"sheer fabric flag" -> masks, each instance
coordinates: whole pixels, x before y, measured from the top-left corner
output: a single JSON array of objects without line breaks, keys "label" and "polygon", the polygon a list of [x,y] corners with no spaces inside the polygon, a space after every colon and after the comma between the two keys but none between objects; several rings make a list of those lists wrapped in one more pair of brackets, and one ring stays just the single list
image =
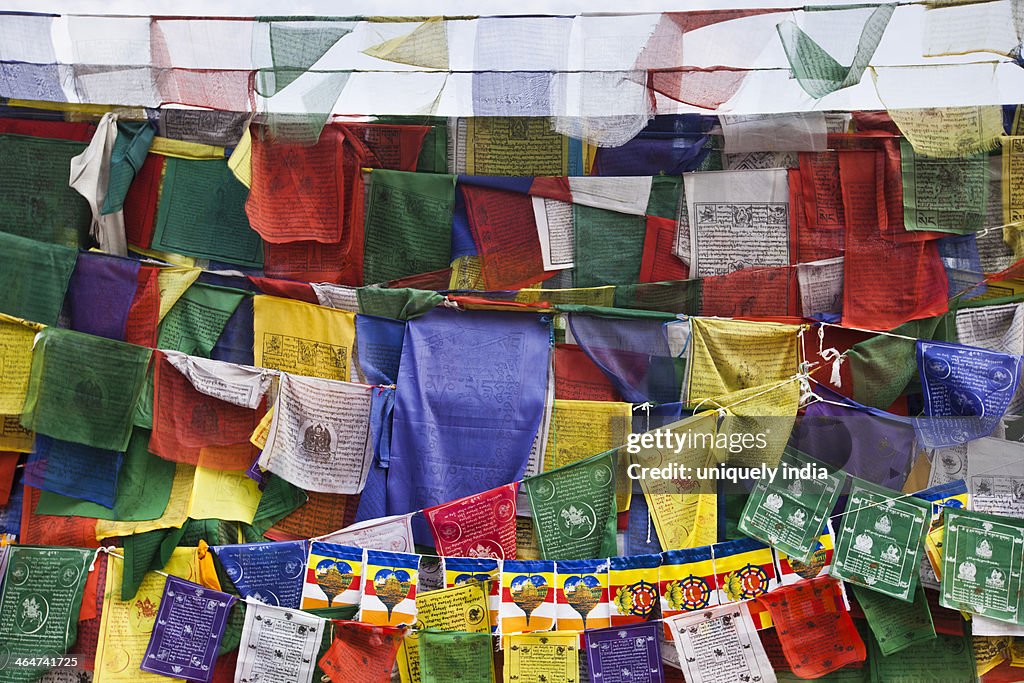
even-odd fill
[{"label": "sheer fabric flag", "polygon": [[435,541],[438,553],[442,556],[469,557],[489,557],[495,559],[515,559],[516,554],[515,535],[516,495],[517,484],[509,484],[495,489],[423,510]]},{"label": "sheer fabric flag", "polygon": [[230,609],[237,598],[215,590],[205,588],[173,576],[168,575],[150,641],[140,668],[145,671],[196,681],[212,682],[214,666]]},{"label": "sheer fabric flag", "polygon": [[132,417],[142,389],[151,354],[151,349],[51,327],[42,331],[37,339],[28,392],[22,417],[22,424],[32,430],[65,440],[121,452],[127,447],[132,427]]}]

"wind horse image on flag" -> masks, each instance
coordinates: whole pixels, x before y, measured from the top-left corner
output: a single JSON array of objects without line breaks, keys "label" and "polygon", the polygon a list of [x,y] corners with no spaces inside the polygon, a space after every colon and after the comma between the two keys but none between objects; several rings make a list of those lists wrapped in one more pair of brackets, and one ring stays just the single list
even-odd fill
[{"label": "wind horse image on flag", "polygon": [[301,16],[265,15],[250,1],[222,17],[183,12],[161,1],[142,13],[41,1],[0,12],[0,683],[130,683],[171,680],[252,683],[660,683],[766,683],[803,679],[987,683],[1024,682],[1024,103],[1020,87],[1024,17],[1016,0],[797,5],[716,0],[694,4],[573,2],[530,9],[502,0],[481,7],[445,0],[404,13],[363,0],[336,6],[308,0]]}]

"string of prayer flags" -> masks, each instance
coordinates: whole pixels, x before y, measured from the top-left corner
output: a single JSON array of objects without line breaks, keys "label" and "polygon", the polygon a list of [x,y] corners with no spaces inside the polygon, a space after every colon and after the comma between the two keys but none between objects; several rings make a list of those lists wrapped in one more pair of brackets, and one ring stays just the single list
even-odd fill
[{"label": "string of prayer flags", "polygon": [[788,665],[797,676],[810,679],[820,678],[833,671],[865,660],[867,651],[845,606],[839,581],[827,576],[817,578],[791,585],[758,597],[757,601],[766,607],[770,613]]},{"label": "string of prayer flags", "polygon": [[312,683],[314,673],[326,623],[324,619],[292,609],[262,604],[247,604],[245,611],[245,619],[238,651],[238,655],[234,677],[240,683],[254,683],[265,680],[274,680],[292,683]]},{"label": "string of prayer flags", "polygon": [[301,602],[307,563],[306,557],[307,543],[303,541],[287,541],[272,544],[260,543],[237,545],[214,546],[213,549],[227,577],[242,597],[273,606],[298,609]]},{"label": "string of prayer flags", "polygon": [[845,512],[839,519],[840,530],[833,559],[831,575],[842,580],[880,592],[906,602],[912,601],[917,583],[923,536],[931,519],[931,505],[927,502],[854,478]]},{"label": "string of prayer flags", "polygon": [[665,625],[671,632],[683,673],[688,683],[714,683],[740,679],[758,680],[764,683],[773,683],[777,680],[747,608],[750,602],[718,606],[695,612],[683,613],[665,620]]},{"label": "string of prayer flags", "polygon": [[359,605],[363,588],[362,583],[367,575],[364,570],[363,549],[318,541],[313,541],[310,546],[309,553],[305,566],[301,605],[301,609],[306,610],[347,605]]},{"label": "string of prayer flags", "polygon": [[499,633],[509,634],[551,630],[555,627],[557,611],[556,607],[555,562],[547,560],[507,560],[502,563],[501,580],[501,600],[499,618]]},{"label": "string of prayer flags", "polygon": [[585,559],[615,555],[616,547],[615,452],[609,452],[523,480],[522,486],[526,489],[542,555],[546,559]]},{"label": "string of prayer flags", "polygon": [[42,662],[35,664],[35,660],[62,656],[75,641],[83,594],[95,551],[72,548],[52,548],[14,545],[7,550],[7,567],[0,596],[0,640],[4,645],[4,679],[17,683],[37,680],[47,668]]},{"label": "string of prayer flags", "polygon": [[360,619],[366,623],[385,626],[409,625],[416,621],[416,602],[419,555],[371,550],[367,550],[366,555],[362,596],[360,600]]},{"label": "string of prayer flags", "polygon": [[491,683],[494,679],[494,667],[492,637],[486,633],[436,631],[428,629],[419,633],[420,683]]},{"label": "string of prayer flags", "polygon": [[544,633],[529,633],[513,634],[506,637],[504,644],[504,675],[506,681],[515,680],[524,683],[573,683],[579,679],[579,634],[563,630]]},{"label": "string of prayer flags", "polygon": [[659,642],[658,625],[653,623],[642,623],[618,627],[587,630],[584,634],[584,645],[590,677],[605,683],[631,683],[635,681],[648,681],[655,683],[663,681],[662,659],[659,652]]},{"label": "string of prayer flags", "polygon": [[656,617],[659,606],[659,576],[658,571],[662,561],[661,555],[657,554],[625,557],[613,557],[609,559],[608,581],[610,601],[611,625],[615,626],[651,620]]},{"label": "string of prayer flags", "polygon": [[880,651],[885,657],[894,654],[923,641],[934,639],[936,634],[924,587],[918,586],[913,602],[904,602],[875,591],[868,590],[853,584],[851,587],[858,604],[864,613]]},{"label": "string of prayer flags", "polygon": [[659,572],[659,587],[661,615],[666,618],[685,612],[701,610],[719,604],[716,588],[716,578],[711,545],[695,548],[663,551]]},{"label": "string of prayer flags", "polygon": [[517,485],[513,483],[441,505],[428,508],[423,511],[431,530],[438,554],[442,556],[503,559],[516,559],[515,528]]},{"label": "string of prayer flags", "polygon": [[[548,383],[546,374],[535,369],[550,367],[550,324],[531,314],[441,310],[437,309],[408,322],[397,383],[405,389],[396,393],[387,484],[389,514],[404,514],[505,485],[521,479],[543,414]],[[424,543],[429,537],[426,528],[417,529]],[[425,430],[434,435],[429,444],[421,438]],[[503,362],[494,362],[497,353]],[[486,387],[502,387],[499,392]]]},{"label": "string of prayer flags", "polygon": [[998,621],[1022,624],[1022,616],[1021,565],[1024,560],[1024,524],[1017,520],[991,514],[949,508],[944,511],[944,537],[942,545],[940,605],[949,608],[972,612]]},{"label": "string of prayer flags", "polygon": [[949,446],[989,435],[1006,412],[1020,383],[1021,357],[977,348],[939,342],[917,341],[917,357],[924,397],[925,418],[914,422],[919,436],[926,447],[935,448]]},{"label": "string of prayer flags", "polygon": [[365,485],[373,452],[370,432],[371,386],[346,382],[284,374],[280,377],[272,422],[265,446],[258,460],[260,466],[307,490],[325,493],[358,494]]},{"label": "string of prayer flags", "polygon": [[4,232],[0,236],[0,292],[0,310],[9,315],[47,325],[55,325],[79,255],[74,248],[41,242]]},{"label": "string of prayer flags", "polygon": [[127,447],[132,428],[132,417],[141,392],[152,350],[147,348],[66,330],[49,327],[38,334],[34,353],[29,387],[21,422],[26,428],[60,439],[120,452]]},{"label": "string of prayer flags", "polygon": [[[822,467],[821,463],[798,451],[789,448],[783,452],[778,471],[780,475],[777,482],[761,479],[756,482],[741,516],[738,527],[743,534],[770,544],[791,557],[805,563],[810,559],[818,544],[818,538],[842,491],[847,475],[841,470],[832,470]],[[825,470],[826,478],[819,477],[819,468]],[[793,473],[790,479],[785,476],[787,472]]]},{"label": "string of prayer flags", "polygon": [[589,629],[607,628],[611,626],[611,620],[609,598],[609,564],[607,560],[564,560],[556,562],[555,568],[558,585],[556,592],[556,620],[560,629],[582,631]]},{"label": "string of prayer flags", "polygon": [[404,629],[400,627],[376,625],[353,621],[334,621],[334,636],[329,649],[320,659],[319,666],[332,680],[339,681],[353,680],[362,683],[388,683],[391,679],[391,675],[398,649],[402,642]]},{"label": "string of prayer flags", "polygon": [[205,588],[173,576],[168,575],[149,644],[140,667],[144,671],[195,681],[209,682],[213,680],[213,671],[229,612],[237,598],[219,591]]},{"label": "string of prayer flags", "polygon": [[355,332],[354,313],[313,305],[308,303],[268,296],[255,296],[253,300],[254,365],[305,376],[348,381]]}]

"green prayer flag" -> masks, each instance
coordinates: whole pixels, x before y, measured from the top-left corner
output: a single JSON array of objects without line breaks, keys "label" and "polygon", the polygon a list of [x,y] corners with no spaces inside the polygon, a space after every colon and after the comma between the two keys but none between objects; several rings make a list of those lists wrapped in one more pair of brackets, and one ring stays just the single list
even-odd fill
[{"label": "green prayer flag", "polygon": [[0,312],[17,317],[47,325],[53,325],[57,322],[71,275],[75,267],[78,253],[76,249],[0,232]]},{"label": "green prayer flag", "polygon": [[944,509],[944,530],[940,603],[944,607],[980,614],[993,619],[1019,624],[1023,623],[1024,599],[1021,574],[1024,561],[1024,521],[992,514],[949,508]]},{"label": "green prayer flag", "polygon": [[975,683],[977,676],[975,660],[969,636],[938,634],[936,638],[920,642],[901,651],[898,656],[883,656],[873,637],[864,638],[869,647],[868,665],[863,668],[871,670],[872,680],[884,683]]},{"label": "green prayer flag", "polygon": [[357,300],[360,314],[403,320],[409,320],[420,316],[435,308],[444,300],[443,296],[433,291],[404,288],[362,287],[357,290]]},{"label": "green prayer flag", "polygon": [[575,237],[574,272],[574,287],[581,288],[608,285],[628,285],[636,283],[639,279],[646,229],[646,220],[644,216],[629,215],[604,209],[573,204],[573,221]]},{"label": "green prayer flag", "polygon": [[968,234],[984,228],[987,213],[989,181],[989,159],[986,153],[954,158],[932,158],[915,153],[912,144],[903,137],[900,152],[903,186],[904,224],[905,230],[921,230]]},{"label": "green prayer flag", "polygon": [[923,549],[923,535],[931,518],[931,505],[926,501],[894,491],[851,476],[852,484],[845,512],[832,523],[839,526],[831,571],[833,577],[880,592],[906,602],[912,602],[919,575],[919,567]]},{"label": "green prayer flag", "polygon": [[666,175],[652,177],[652,184],[646,212],[647,215],[671,219],[677,219],[683,184],[681,175],[670,176]]},{"label": "green prayer flag", "polygon": [[229,319],[237,307],[249,294],[243,290],[196,283],[189,287],[175,303],[160,323],[158,335],[158,349],[175,350],[194,356],[208,358]]},{"label": "green prayer flag", "polygon": [[419,670],[421,683],[486,683],[493,680],[493,648],[491,633],[446,632],[426,630],[419,633]]},{"label": "green prayer flag", "polygon": [[691,280],[673,281],[627,285],[616,285],[614,295],[614,303],[617,308],[634,309],[666,312],[674,314],[699,315],[701,298],[701,281],[696,279]]},{"label": "green prayer flag", "polygon": [[[265,97],[271,97],[289,85],[307,71],[342,38],[353,30],[355,22],[332,18],[266,17],[257,18],[259,25],[253,34],[252,47],[254,62],[259,66],[258,93]],[[270,64],[266,63],[268,51]]]},{"label": "green prayer flag", "polygon": [[84,151],[88,145],[83,142],[7,134],[0,134],[0,198],[0,216],[4,216],[1,230],[28,238],[74,248],[85,246],[92,219],[91,210],[85,198],[69,186],[70,160]]},{"label": "green prayer flag", "polygon": [[161,517],[168,503],[175,471],[175,464],[151,454],[148,450],[149,434],[147,430],[137,429],[133,432],[118,475],[115,503],[112,509],[91,502],[68,497],[42,490],[35,513],[43,515],[84,517],[120,521],[140,521],[153,520]]},{"label": "green prayer flag", "polygon": [[616,541],[616,487],[615,483],[616,451],[610,451],[593,457],[525,479],[522,484],[527,493],[542,559],[554,560],[587,559],[613,556],[617,554]]},{"label": "green prayer flag", "polygon": [[126,122],[117,122],[117,135],[111,155],[108,186],[101,212],[103,214],[110,214],[122,210],[124,201],[131,184],[146,158],[155,135],[155,128],[147,122]]},{"label": "green prayer flag", "polygon": [[936,634],[924,587],[918,586],[913,602],[904,602],[853,584],[852,590],[865,615],[882,655],[888,656],[923,642],[935,639]]},{"label": "green prayer flag", "polygon": [[251,228],[245,210],[249,190],[234,176],[224,159],[197,160],[168,157],[165,162],[165,169],[152,244],[154,249],[258,268],[263,266],[263,241],[259,234]]},{"label": "green prayer flag", "polygon": [[251,527],[257,533],[261,536],[265,534],[268,529],[306,503],[309,499],[304,490],[273,474],[268,474],[268,479],[261,498],[258,504]]},{"label": "green prayer flag", "polygon": [[65,654],[76,639],[79,613],[85,586],[95,551],[82,549],[14,545],[10,547],[7,571],[0,600],[0,670],[6,683],[19,683],[38,680],[50,666],[21,663],[22,659],[56,658]]},{"label": "green prayer flag", "polygon": [[448,268],[451,261],[451,234],[455,197],[455,175],[415,173],[376,169],[371,174],[365,215],[364,284],[381,283],[409,276]]},{"label": "green prayer flag", "polygon": [[33,355],[28,391],[21,420],[25,428],[60,439],[121,452],[126,450],[131,436],[134,411],[142,389],[152,350],[144,347],[73,331],[49,327],[39,333]]},{"label": "green prayer flag", "polygon": [[[756,482],[741,514],[738,526],[740,532],[770,545],[803,563],[809,562],[819,544],[819,538],[842,490],[847,475],[840,470],[833,470],[802,452],[787,448],[781,456],[777,478],[773,480],[761,479]],[[786,473],[797,473],[811,472],[812,476],[805,478],[797,474],[787,478]],[[815,475],[821,472],[827,473],[823,479]]]},{"label": "green prayer flag", "polygon": [[[344,605],[344,606],[324,608],[314,608],[302,610],[321,617],[325,619],[344,620],[354,620],[359,610],[359,605]],[[325,629],[325,635],[329,635],[330,629]]]},{"label": "green prayer flag", "polygon": [[[878,5],[864,23],[851,65],[847,68],[838,62],[793,21],[787,20],[778,24],[777,29],[785,52],[794,76],[805,91],[814,98],[820,98],[832,92],[858,84],[873,55],[896,8],[896,4]],[[836,27],[832,31],[844,30],[849,33],[854,27]]]},{"label": "green prayer flag", "polygon": [[[904,391],[912,380],[918,377],[916,358],[916,341],[884,335],[879,335],[852,346],[847,355],[853,379],[854,400],[867,406],[887,409]],[[955,330],[950,316],[945,315],[908,322],[894,329],[893,333],[917,339],[955,341]]]},{"label": "green prayer flag", "polygon": [[181,529],[170,528],[160,529],[122,537],[123,565],[121,591],[121,600],[129,600],[134,598],[147,572],[151,570],[159,570],[163,568],[182,533]]}]

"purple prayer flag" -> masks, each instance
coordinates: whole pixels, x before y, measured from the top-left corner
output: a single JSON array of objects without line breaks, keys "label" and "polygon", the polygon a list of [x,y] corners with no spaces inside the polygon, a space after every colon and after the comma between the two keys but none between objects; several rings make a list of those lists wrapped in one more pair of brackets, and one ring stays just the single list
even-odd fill
[{"label": "purple prayer flag", "polygon": [[71,329],[78,331],[121,341],[125,341],[127,318],[136,292],[140,262],[130,259],[94,253],[84,252],[79,254],[67,292],[67,298]]},{"label": "purple prayer flag", "polygon": [[584,631],[586,655],[591,679],[605,683],[659,683],[664,680],[658,642],[660,622],[645,622],[631,625]]},{"label": "purple prayer flag", "polygon": [[[488,490],[522,478],[542,415],[551,353],[549,319],[530,314],[458,311],[437,309],[407,323],[397,384],[392,437],[387,484],[387,515],[404,514]],[[425,524],[419,523],[417,542],[433,545]]]},{"label": "purple prayer flag", "polygon": [[168,576],[150,640],[140,668],[145,671],[186,680],[208,682],[212,680],[216,658],[230,609],[237,597],[201,586],[173,576]]},{"label": "purple prayer flag", "polygon": [[862,405],[819,386],[815,391],[827,400],[850,405],[849,407],[822,402],[811,403],[805,410],[805,414],[798,420],[791,434],[790,445],[827,465],[844,471],[848,474],[896,490],[901,490],[916,456],[913,420]]}]

